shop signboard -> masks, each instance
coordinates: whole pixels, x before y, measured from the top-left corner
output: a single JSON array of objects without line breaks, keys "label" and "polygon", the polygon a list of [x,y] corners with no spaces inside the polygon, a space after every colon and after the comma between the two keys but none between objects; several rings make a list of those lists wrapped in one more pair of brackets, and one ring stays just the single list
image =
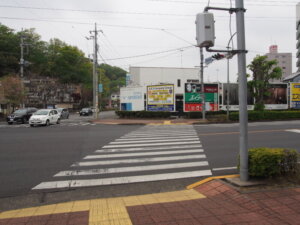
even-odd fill
[{"label": "shop signboard", "polygon": [[153,85],[147,86],[147,111],[174,111],[175,109],[175,104],[174,85],[172,84],[168,84],[166,85]]},{"label": "shop signboard", "polygon": [[[184,111],[187,112],[198,112],[202,111],[203,102],[202,97],[201,88],[201,84],[199,83],[187,83],[185,84],[184,103]],[[204,84],[205,103],[205,110],[208,111],[218,111],[218,84]]]},{"label": "shop signboard", "polygon": [[288,97],[287,90],[287,84],[285,83],[271,83],[269,86],[268,91],[268,95],[264,97],[265,110],[266,109],[288,109],[288,104],[287,95]]},{"label": "shop signboard", "polygon": [[120,89],[120,102],[121,110],[128,111],[140,111],[144,110],[144,88],[142,87],[123,87],[121,88]]},{"label": "shop signboard", "polygon": [[300,109],[300,83],[290,83],[290,104],[291,108],[298,109]]}]

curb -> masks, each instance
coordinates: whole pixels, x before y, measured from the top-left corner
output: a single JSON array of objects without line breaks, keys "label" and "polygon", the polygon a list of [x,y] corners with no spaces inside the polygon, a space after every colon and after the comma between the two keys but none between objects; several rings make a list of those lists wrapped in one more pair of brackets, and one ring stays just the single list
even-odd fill
[{"label": "curb", "polygon": [[229,175],[219,176],[209,177],[195,183],[191,184],[186,187],[187,190],[192,189],[203,184],[216,179],[232,178],[240,177],[240,175],[236,174],[232,174],[234,175]]}]

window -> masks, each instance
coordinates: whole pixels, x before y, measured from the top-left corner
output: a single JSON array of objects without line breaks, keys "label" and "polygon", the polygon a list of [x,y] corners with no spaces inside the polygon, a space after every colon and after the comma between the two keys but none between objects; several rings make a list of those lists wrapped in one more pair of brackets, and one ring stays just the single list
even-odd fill
[{"label": "window", "polygon": [[177,81],[177,86],[180,87],[181,87],[181,80],[179,78]]}]

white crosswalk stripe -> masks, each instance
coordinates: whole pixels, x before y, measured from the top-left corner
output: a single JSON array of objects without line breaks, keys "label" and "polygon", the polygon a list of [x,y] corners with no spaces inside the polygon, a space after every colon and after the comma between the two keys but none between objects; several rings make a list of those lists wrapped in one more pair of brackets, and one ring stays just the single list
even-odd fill
[{"label": "white crosswalk stripe", "polygon": [[93,153],[84,157],[81,161],[73,163],[70,170],[61,171],[56,174],[48,181],[35,186],[32,190],[95,186],[153,181],[208,176],[212,175],[212,173],[204,151],[198,136],[192,125],[179,125],[173,126],[155,125],[147,125],[123,136],[98,149]]}]

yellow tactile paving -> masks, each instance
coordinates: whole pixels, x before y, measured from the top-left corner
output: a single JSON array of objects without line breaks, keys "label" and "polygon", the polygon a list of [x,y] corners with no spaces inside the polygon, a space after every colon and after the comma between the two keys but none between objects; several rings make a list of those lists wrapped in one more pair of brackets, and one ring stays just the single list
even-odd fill
[{"label": "yellow tactile paving", "polygon": [[63,213],[76,212],[81,211],[85,211],[89,210],[89,225],[132,225],[131,221],[126,209],[127,206],[133,206],[159,203],[181,201],[203,198],[206,197],[192,189],[193,190],[187,190],[170,192],[153,194],[142,195],[134,196],[99,199],[88,200],[63,203],[43,206],[23,209],[4,212],[0,213],[0,219],[9,218],[15,218],[31,216],[37,216],[50,214]]}]

